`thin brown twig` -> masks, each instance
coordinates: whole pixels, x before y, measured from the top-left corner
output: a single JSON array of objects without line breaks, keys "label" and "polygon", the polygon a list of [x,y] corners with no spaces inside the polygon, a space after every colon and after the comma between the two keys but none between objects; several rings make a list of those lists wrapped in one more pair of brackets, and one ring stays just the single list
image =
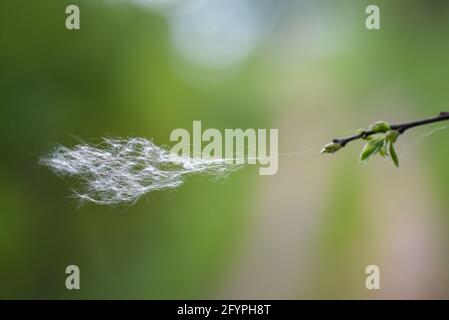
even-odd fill
[{"label": "thin brown twig", "polygon": [[[399,134],[403,134],[408,129],[437,122],[449,120],[449,112],[440,112],[437,116],[421,120],[393,125],[390,126],[392,130],[395,130],[399,132]],[[343,138],[336,138],[331,141],[344,147],[348,143],[355,140],[362,139],[374,134],[379,133],[371,130],[367,130],[355,135]]]}]

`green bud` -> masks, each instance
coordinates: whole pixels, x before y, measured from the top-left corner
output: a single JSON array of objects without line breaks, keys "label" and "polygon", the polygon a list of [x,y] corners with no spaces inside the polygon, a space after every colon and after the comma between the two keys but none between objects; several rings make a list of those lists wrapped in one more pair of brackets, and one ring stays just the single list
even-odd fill
[{"label": "green bud", "polygon": [[399,132],[395,130],[391,130],[387,131],[385,135],[386,139],[390,141],[391,143],[395,143],[399,135]]},{"label": "green bud", "polygon": [[385,121],[379,121],[371,125],[370,126],[370,130],[376,133],[384,133],[391,129],[390,125]]},{"label": "green bud", "polygon": [[361,139],[366,140],[367,140],[367,141],[372,139],[374,137],[371,135],[366,135],[367,132],[368,131],[362,128],[360,128],[356,130],[356,133],[360,135],[361,135]]},{"label": "green bud", "polygon": [[380,136],[376,135],[368,135],[361,138],[366,141],[370,141],[378,138]]},{"label": "green bud", "polygon": [[327,144],[323,147],[323,148],[320,153],[333,153],[341,149],[342,147],[341,145],[337,143],[332,142]]}]

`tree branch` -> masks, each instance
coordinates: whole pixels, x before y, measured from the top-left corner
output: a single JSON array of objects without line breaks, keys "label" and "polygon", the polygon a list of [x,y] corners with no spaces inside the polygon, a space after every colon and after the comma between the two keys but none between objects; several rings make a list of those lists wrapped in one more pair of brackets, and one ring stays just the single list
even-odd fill
[{"label": "tree branch", "polygon": [[[395,125],[391,125],[391,130],[396,130],[399,134],[403,134],[408,129],[437,122],[449,120],[449,112],[440,112],[440,114],[434,117],[422,120],[399,124]],[[343,138],[336,138],[332,140],[332,142],[338,144],[343,147],[348,143],[355,140],[362,139],[374,134],[379,133],[372,130],[367,130],[355,135]]]}]

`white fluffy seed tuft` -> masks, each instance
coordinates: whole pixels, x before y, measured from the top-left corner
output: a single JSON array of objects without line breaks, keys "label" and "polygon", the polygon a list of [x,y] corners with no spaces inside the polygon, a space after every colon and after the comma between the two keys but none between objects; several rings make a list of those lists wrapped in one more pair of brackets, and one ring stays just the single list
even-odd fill
[{"label": "white fluffy seed tuft", "polygon": [[224,159],[203,159],[180,156],[154,144],[152,141],[142,138],[117,139],[103,138],[102,142],[95,145],[82,142],[71,149],[63,146],[57,146],[48,156],[41,158],[40,163],[48,167],[55,173],[59,175],[74,176],[79,178],[81,184],[74,191],[75,195],[82,201],[88,201],[103,205],[114,205],[124,203],[134,203],[142,196],[152,191],[176,188],[183,184],[186,176],[194,173],[209,175],[215,178],[224,178],[231,172],[239,169],[242,165],[228,162]]}]

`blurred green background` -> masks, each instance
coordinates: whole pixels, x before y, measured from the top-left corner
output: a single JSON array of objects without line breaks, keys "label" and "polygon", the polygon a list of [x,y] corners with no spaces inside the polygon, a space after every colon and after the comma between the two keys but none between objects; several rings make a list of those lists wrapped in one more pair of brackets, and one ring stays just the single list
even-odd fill
[{"label": "blurred green background", "polygon": [[[449,214],[449,135],[444,124],[418,128],[399,139],[400,170],[379,158],[366,165],[358,163],[359,143],[352,144],[334,156],[319,155],[320,147],[334,137],[347,135],[380,119],[394,123],[427,117],[449,108],[449,3],[445,1],[374,1],[176,0],[39,0],[1,0],[0,13],[0,298],[78,299],[129,298],[157,299],[272,298],[449,298]],[[279,170],[275,176],[259,176],[257,166],[250,166],[217,183],[206,178],[192,177],[179,189],[150,194],[131,207],[106,207],[88,204],[81,207],[71,196],[70,179],[62,179],[38,164],[38,158],[58,143],[69,146],[76,144],[75,136],[88,140],[106,136],[140,136],[154,139],[156,144],[169,145],[170,132],[177,127],[191,129],[193,120],[201,120],[204,128],[279,128]],[[81,290],[71,292],[65,288],[65,266],[76,263],[81,269]],[[365,287],[365,266],[376,263],[381,269],[381,290],[368,291]],[[71,3],[81,7],[81,30],[65,29],[65,7]],[[365,29],[365,9],[370,3],[380,6],[381,30]]]}]

